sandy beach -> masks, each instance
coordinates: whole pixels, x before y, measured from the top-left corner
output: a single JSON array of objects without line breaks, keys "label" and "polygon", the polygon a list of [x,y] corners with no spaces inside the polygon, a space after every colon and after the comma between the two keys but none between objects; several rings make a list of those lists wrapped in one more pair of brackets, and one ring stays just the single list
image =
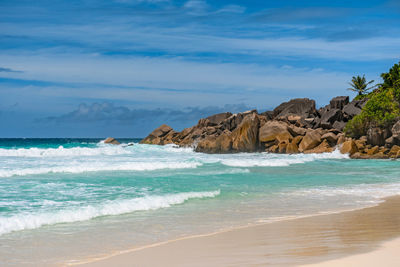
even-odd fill
[{"label": "sandy beach", "polygon": [[220,233],[203,236],[193,237],[153,245],[142,248],[137,248],[98,259],[93,259],[85,262],[82,266],[294,266],[312,264],[309,266],[374,266],[384,260],[385,266],[395,266],[400,260],[400,256],[397,252],[400,246],[400,239],[392,240],[400,235],[400,197],[392,197],[377,206],[358,210],[326,215],[321,215],[242,228]]}]

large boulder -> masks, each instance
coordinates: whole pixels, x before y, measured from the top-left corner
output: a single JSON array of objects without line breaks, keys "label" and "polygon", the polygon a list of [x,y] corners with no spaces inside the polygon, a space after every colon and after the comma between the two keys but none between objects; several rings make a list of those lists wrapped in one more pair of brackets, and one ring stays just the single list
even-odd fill
[{"label": "large boulder", "polygon": [[352,102],[346,105],[343,109],[343,113],[349,117],[350,119],[357,115],[361,113],[362,109],[356,104],[359,104],[355,101]]},{"label": "large boulder", "polygon": [[259,133],[259,141],[264,143],[265,142],[269,142],[279,139],[290,139],[291,135],[289,131],[288,126],[285,122],[277,121],[268,121],[260,128]]},{"label": "large boulder", "polygon": [[296,143],[292,141],[291,143],[287,144],[286,149],[286,153],[289,154],[294,154],[299,153],[298,147]]},{"label": "large boulder", "polygon": [[381,146],[385,144],[385,140],[387,139],[389,135],[388,131],[379,127],[372,127],[367,130],[367,142],[372,145],[376,145]]},{"label": "large boulder", "polygon": [[273,113],[275,118],[283,117],[287,117],[290,115],[295,115],[306,118],[312,116],[316,115],[315,101],[307,98],[300,98],[296,99],[293,99],[288,102],[284,102],[274,109]]},{"label": "large boulder", "polygon": [[209,124],[209,125],[214,126],[219,124],[220,123],[224,120],[228,118],[233,114],[229,112],[225,112],[227,113],[221,113],[212,115],[206,118],[208,120]]},{"label": "large boulder", "polygon": [[353,139],[346,141],[343,143],[341,148],[340,151],[343,154],[349,154],[351,155],[359,151],[356,144]]},{"label": "large boulder", "polygon": [[320,122],[321,127],[328,129],[332,128],[333,124],[338,121],[340,121],[344,118],[340,109],[332,108],[331,109],[327,109],[322,112]]},{"label": "large boulder", "polygon": [[337,96],[330,100],[330,107],[333,109],[339,109],[339,110],[343,109],[345,105],[347,105],[349,102],[349,96]]},{"label": "large boulder", "polygon": [[332,126],[332,128],[337,130],[339,131],[343,131],[344,127],[346,126],[346,122],[340,121],[335,121]]},{"label": "large boulder", "polygon": [[173,130],[171,127],[165,124],[162,125],[156,129],[140,142],[142,144],[154,144],[163,145],[162,138],[163,137]]},{"label": "large boulder", "polygon": [[199,141],[195,149],[197,152],[212,153],[231,153],[232,151],[232,139],[231,132],[227,130],[225,130],[221,135],[217,136],[214,135],[208,136],[206,138]]},{"label": "large boulder", "polygon": [[326,139],[324,141],[316,147],[312,149],[304,151],[304,153],[308,154],[313,153],[323,153],[332,152],[333,150],[333,149],[330,145]]},{"label": "large boulder", "polygon": [[236,152],[253,152],[258,150],[259,141],[258,140],[259,130],[259,126],[260,122],[257,113],[253,113],[246,116],[240,124],[232,133],[232,150]]},{"label": "large boulder", "polygon": [[393,136],[400,136],[400,120],[396,122],[391,129],[391,131]]},{"label": "large boulder", "polygon": [[207,137],[201,140],[197,143],[196,148],[195,147],[196,152],[213,153],[218,153],[219,151],[217,147],[216,138],[216,136],[207,136]]},{"label": "large boulder", "polygon": [[114,138],[110,137],[109,137],[105,139],[104,142],[105,144],[109,144],[118,145],[121,143]]},{"label": "large boulder", "polygon": [[290,132],[292,136],[300,136],[298,135],[304,136],[306,134],[307,130],[304,128],[298,127],[294,125],[289,125],[288,127],[288,131]]},{"label": "large boulder", "polygon": [[337,143],[338,138],[337,135],[331,132],[329,132],[322,135],[321,139],[324,140],[325,140],[331,145],[336,145]]},{"label": "large boulder", "polygon": [[312,149],[318,146],[321,142],[321,135],[318,131],[314,130],[309,130],[303,138],[299,145],[299,151],[302,152]]}]

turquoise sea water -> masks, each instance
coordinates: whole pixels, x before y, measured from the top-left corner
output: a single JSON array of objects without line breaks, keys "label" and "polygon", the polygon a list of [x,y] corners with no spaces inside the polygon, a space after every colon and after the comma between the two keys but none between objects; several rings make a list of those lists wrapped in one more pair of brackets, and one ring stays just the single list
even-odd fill
[{"label": "turquoise sea water", "polygon": [[[323,154],[295,155],[283,155],[263,153],[247,153],[224,155],[209,155],[195,152],[190,148],[178,148],[171,145],[165,146],[139,145],[137,139],[122,139],[122,145],[104,145],[100,139],[0,139],[0,262],[6,265],[35,264],[42,265],[78,261],[85,258],[179,237],[213,232],[239,226],[370,206],[380,202],[383,197],[400,194],[400,165],[398,161],[386,160],[352,160],[338,152]],[[133,147],[126,145],[134,141]]]}]

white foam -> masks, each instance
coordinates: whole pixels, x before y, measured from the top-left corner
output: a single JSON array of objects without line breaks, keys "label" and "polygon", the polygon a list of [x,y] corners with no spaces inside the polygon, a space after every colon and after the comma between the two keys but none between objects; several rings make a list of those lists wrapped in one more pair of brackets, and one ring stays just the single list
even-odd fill
[{"label": "white foam", "polygon": [[86,172],[109,171],[148,171],[164,169],[175,169],[196,168],[203,164],[199,162],[145,162],[109,163],[83,163],[79,164],[49,167],[37,167],[16,169],[0,170],[0,177],[9,177],[16,176],[33,175],[51,173],[81,173]]},{"label": "white foam", "polygon": [[[300,164],[313,161],[325,159],[339,159],[348,158],[348,155],[341,154],[338,150],[331,153],[313,154],[296,154],[292,155],[282,154],[258,153],[220,154],[214,154],[212,155],[194,152],[192,148],[178,148],[173,145],[160,146],[136,144],[130,147],[119,146],[103,144],[98,144],[97,147],[88,148],[84,147],[64,148],[64,147],[44,149],[40,148],[18,149],[0,149],[0,177],[5,177],[46,174],[47,173],[77,173],[103,171],[150,171],[164,169],[181,169],[196,168],[205,164],[221,164],[226,166],[242,168],[251,167],[270,167],[288,166],[294,164]],[[231,170],[231,174],[236,173],[245,172],[249,170]]]},{"label": "white foam", "polygon": [[345,154],[341,154],[339,150],[334,150],[336,151],[330,153],[310,154],[275,154],[263,153],[258,156],[254,156],[254,154],[250,154],[248,157],[245,153],[242,157],[234,157],[221,159],[221,163],[228,166],[237,167],[264,167],[289,166],[295,164],[300,164],[313,161],[327,159],[346,159],[350,157]]},{"label": "white foam", "polygon": [[391,183],[389,184],[360,184],[351,186],[341,187],[329,187],[325,186],[321,187],[307,189],[297,190],[290,192],[285,192],[281,194],[292,196],[311,197],[313,198],[326,197],[354,196],[355,197],[367,197],[373,199],[380,199],[396,195],[400,195],[400,183]]},{"label": "white foam", "polygon": [[16,231],[28,229],[35,229],[45,225],[51,225],[61,223],[68,223],[88,220],[102,216],[115,215],[130,213],[137,211],[141,211],[154,210],[162,208],[167,208],[173,205],[181,204],[190,199],[212,198],[217,196],[220,194],[220,190],[215,191],[201,192],[189,192],[165,195],[161,196],[157,195],[131,199],[109,201],[97,206],[91,205],[69,209],[61,210],[53,212],[39,213],[31,213],[15,215],[11,217],[0,217],[0,235]]},{"label": "white foam", "polygon": [[82,147],[64,148],[62,145],[57,148],[31,148],[27,149],[23,148],[15,149],[8,149],[0,148],[0,157],[59,157],[82,156],[86,156],[109,155],[119,155],[128,154],[132,151],[121,146],[111,145],[104,145],[100,146],[91,148],[87,147]]}]

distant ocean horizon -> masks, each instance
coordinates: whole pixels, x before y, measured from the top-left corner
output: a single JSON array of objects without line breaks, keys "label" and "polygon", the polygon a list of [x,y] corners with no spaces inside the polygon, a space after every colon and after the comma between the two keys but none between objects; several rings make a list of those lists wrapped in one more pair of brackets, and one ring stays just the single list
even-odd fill
[{"label": "distant ocean horizon", "polygon": [[195,153],[192,148],[180,148],[173,145],[160,146],[139,144],[140,138],[117,138],[122,145],[104,144],[101,138],[0,138],[0,262],[7,264],[25,264],[28,260],[38,265],[59,263],[82,259],[89,256],[103,255],[110,252],[191,235],[208,233],[248,225],[361,208],[376,205],[386,197],[400,194],[400,167],[397,161],[385,160],[353,160],[337,151],[321,154],[299,154],[295,155],[260,153],[216,154]]}]

